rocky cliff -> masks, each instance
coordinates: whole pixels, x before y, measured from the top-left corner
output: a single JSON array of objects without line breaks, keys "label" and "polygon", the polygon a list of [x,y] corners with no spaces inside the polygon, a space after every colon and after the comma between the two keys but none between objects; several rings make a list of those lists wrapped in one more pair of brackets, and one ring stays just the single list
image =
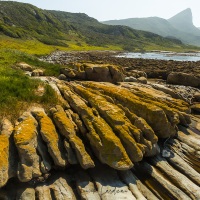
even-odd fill
[{"label": "rocky cliff", "polygon": [[1,122],[0,144],[0,199],[92,199],[171,199],[200,199],[200,177],[199,158],[200,120],[190,114],[189,104],[182,100],[173,98],[168,94],[162,92],[160,88],[155,89],[151,86],[137,83],[123,83],[116,85],[107,82],[67,82],[54,79],[54,83],[60,93],[62,104],[47,110],[40,107],[33,107],[28,110],[13,125],[6,119]]}]

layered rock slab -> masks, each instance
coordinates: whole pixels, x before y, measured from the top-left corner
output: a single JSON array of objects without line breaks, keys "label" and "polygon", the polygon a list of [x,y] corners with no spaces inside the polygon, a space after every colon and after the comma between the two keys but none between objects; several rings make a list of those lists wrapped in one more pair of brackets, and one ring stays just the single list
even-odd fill
[{"label": "layered rock slab", "polygon": [[[40,113],[35,113],[32,111],[33,116],[29,114],[21,117],[15,127],[15,135],[17,129],[24,140],[24,146],[26,141],[27,145],[34,146],[32,140],[36,141],[36,153],[27,149],[34,158],[38,156],[40,173],[43,174],[44,153],[45,152],[55,159],[48,149],[50,144],[58,141],[50,137],[57,134],[67,151],[61,150],[68,153],[67,159],[70,164],[76,164],[77,155],[74,147],[70,142],[70,134],[79,136],[83,145],[95,164],[100,161],[116,169],[125,170],[118,175],[115,170],[109,168],[109,173],[99,174],[100,169],[104,169],[105,166],[93,169],[94,171],[85,176],[80,172],[80,179],[76,176],[71,178],[77,183],[76,187],[79,191],[79,195],[76,194],[76,189],[71,187],[67,192],[64,188],[70,186],[70,182],[63,177],[57,181],[50,181],[51,177],[47,179],[41,179],[41,175],[32,176],[30,183],[34,183],[33,189],[27,184],[24,191],[23,196],[34,194],[36,199],[56,199],[65,199],[66,195],[72,195],[68,198],[74,198],[73,193],[76,199],[89,197],[94,199],[100,197],[100,190],[102,184],[105,185],[103,178],[105,175],[108,187],[103,193],[108,192],[117,193],[119,190],[112,190],[119,182],[124,184],[121,188],[127,188],[128,193],[133,195],[129,198],[154,199],[168,199],[172,196],[175,198],[183,198],[185,193],[185,198],[193,199],[199,198],[198,194],[195,190],[199,188],[199,175],[200,171],[199,166],[199,133],[196,127],[199,121],[188,128],[180,126],[181,120],[177,121],[177,144],[181,144],[181,147],[172,144],[171,152],[175,150],[174,157],[163,159],[158,157],[150,158],[146,161],[138,164],[138,169],[146,169],[142,172],[145,177],[149,176],[156,181],[156,185],[143,179],[141,183],[134,174],[126,171],[128,169],[132,167],[131,157],[127,149],[126,144],[122,142],[122,138],[118,136],[125,132],[133,138],[137,145],[140,144],[140,150],[144,153],[143,147],[148,145],[144,141],[145,138],[151,145],[156,144],[157,140],[156,132],[151,127],[141,116],[137,116],[134,112],[129,110],[129,107],[123,106],[121,99],[117,100],[117,94],[108,96],[104,89],[94,89],[88,85],[80,86],[89,83],[74,83],[72,82],[66,85],[57,85],[68,102],[65,110],[57,106],[51,110],[52,114],[48,116],[44,112]],[[150,94],[151,88],[141,88],[133,84],[128,90],[127,85],[116,86],[112,85],[107,85],[114,88],[120,92],[125,89],[130,91],[138,101],[143,101],[149,104],[154,104],[162,110],[166,116],[167,121],[172,125],[172,121],[170,121],[166,112],[167,107],[174,108],[173,112],[178,114],[179,106],[182,113],[187,113],[187,104],[178,105],[180,104],[172,99],[162,99],[161,94]],[[116,158],[108,142],[107,134],[113,134],[110,139],[117,138],[114,142],[118,141],[121,142],[120,151],[123,152],[121,157]],[[62,132],[64,128],[59,128],[53,115],[60,110],[67,119],[62,125],[63,126],[67,123],[68,131]],[[0,197],[8,198],[8,193],[4,193],[7,186],[9,192],[12,188],[8,185],[0,190]],[[67,173],[70,169],[81,170],[76,166],[69,167],[63,172]],[[183,178],[187,183],[182,183],[179,178],[172,176],[173,173]],[[163,195],[158,186],[161,185],[168,193]],[[104,146],[97,148],[98,142],[104,141]],[[107,152],[112,153],[113,158],[109,160],[107,156]],[[18,151],[20,158],[25,155],[23,151]],[[55,168],[52,173],[59,173],[59,168]],[[43,128],[49,124],[53,125],[49,129]],[[116,196],[109,194],[108,198],[116,198]],[[42,122],[42,118],[47,119],[48,123]],[[94,141],[91,140],[91,132],[92,131]],[[121,163],[130,164],[124,167]],[[123,194],[117,194],[118,197],[123,197]],[[33,139],[28,133],[29,133],[38,140]],[[137,167],[132,171],[137,173]],[[98,83],[99,86],[107,84]],[[49,167],[54,167],[51,162]],[[161,154],[162,156],[162,142],[161,145]],[[164,105],[159,106],[162,101]],[[176,141],[171,139],[166,141]],[[117,166],[114,161],[118,161]],[[128,97],[123,96],[124,100]],[[108,197],[104,195],[105,200]],[[22,133],[26,133],[23,137]],[[97,187],[97,183],[101,182]],[[30,130],[37,130],[31,132]],[[40,182],[45,181],[45,183]]]},{"label": "layered rock slab", "polygon": [[25,182],[30,181],[32,178],[41,176],[40,165],[40,158],[36,150],[38,145],[37,138],[38,133],[37,130],[37,122],[33,116],[30,113],[26,112],[21,118],[18,125],[17,123],[14,130],[14,139],[20,158],[20,162],[18,168],[18,177],[20,181]]},{"label": "layered rock slab", "polygon": [[128,156],[121,142],[117,136],[114,133],[111,128],[106,122],[103,118],[101,118],[96,110],[91,108],[86,105],[85,101],[76,94],[71,91],[69,87],[65,86],[60,86],[65,98],[69,103],[72,108],[77,112],[82,119],[88,130],[87,137],[89,139],[91,147],[93,150],[96,156],[103,162],[116,169],[124,169],[131,168],[133,165]]},{"label": "layered rock slab", "polygon": [[132,125],[128,118],[126,117],[124,112],[117,106],[109,102],[103,97],[99,95],[96,95],[79,85],[74,85],[74,90],[80,95],[86,99],[88,99],[88,101],[93,107],[97,109],[100,114],[107,122],[121,140],[129,156],[133,162],[137,162],[143,159],[143,154],[147,154],[148,155],[152,150],[154,142],[155,142],[154,138],[154,136],[152,140],[147,140],[140,129],[139,130],[136,126]]},{"label": "layered rock slab", "polygon": [[57,132],[55,127],[51,119],[45,114],[44,110],[34,110],[36,111],[32,111],[33,116],[36,118],[39,124],[40,128],[40,133],[43,139],[46,143],[48,148],[48,151],[51,156],[53,159],[55,165],[61,167],[65,167],[67,164],[66,155],[65,157],[64,150],[64,146],[62,149],[61,140],[61,139],[58,133]]},{"label": "layered rock slab", "polygon": [[135,196],[132,194],[127,185],[122,182],[119,178],[116,172],[105,166],[101,166],[98,171],[100,172],[97,175],[96,170],[90,170],[91,175],[93,178],[96,184],[98,191],[99,194],[102,200],[107,200],[107,199],[111,200],[120,199],[125,199],[136,200]]},{"label": "layered rock slab", "polygon": [[[138,116],[141,117],[147,121],[147,122],[153,129],[157,135],[157,136],[161,138],[165,138],[176,134],[176,129],[175,124],[170,123],[168,119],[166,114],[163,109],[153,104],[153,102],[151,103],[144,102],[132,92],[124,88],[113,86],[115,85],[107,84],[98,84],[93,82],[91,83],[83,83],[84,86],[94,89],[98,89],[105,93],[106,95],[110,96],[115,99],[123,106],[129,108],[129,110]],[[175,122],[178,124],[178,121]]]},{"label": "layered rock slab", "polygon": [[84,145],[82,141],[76,134],[72,121],[69,119],[61,106],[57,106],[56,108],[51,109],[51,112],[53,116],[53,118],[61,134],[67,138],[74,149],[76,153],[77,158],[82,167],[85,169],[89,168],[94,167],[94,163],[90,156],[86,150]]}]

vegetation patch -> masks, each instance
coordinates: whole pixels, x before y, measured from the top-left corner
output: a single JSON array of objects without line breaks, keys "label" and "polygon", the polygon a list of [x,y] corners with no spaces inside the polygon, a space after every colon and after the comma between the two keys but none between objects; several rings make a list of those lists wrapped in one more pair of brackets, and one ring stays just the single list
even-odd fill
[{"label": "vegetation patch", "polygon": [[[20,70],[12,68],[15,64],[15,63],[23,61],[33,65],[42,67],[46,69],[48,74],[53,75],[57,75],[57,71],[59,74],[59,67],[61,66],[50,64],[44,63],[40,61],[36,58],[20,52],[11,50],[0,50],[0,109],[0,120],[5,116],[9,116],[13,120],[17,118],[21,112],[25,110],[31,104],[41,104],[47,108],[54,105],[58,102],[57,96],[53,89],[49,86],[39,80],[32,79],[27,76]],[[44,92],[42,96],[37,94],[36,89],[42,86],[44,87]]]}]

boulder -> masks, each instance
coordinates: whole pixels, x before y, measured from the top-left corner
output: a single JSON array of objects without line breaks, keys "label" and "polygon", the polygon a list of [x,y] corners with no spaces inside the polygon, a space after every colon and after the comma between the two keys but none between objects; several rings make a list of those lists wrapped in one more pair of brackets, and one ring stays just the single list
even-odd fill
[{"label": "boulder", "polygon": [[136,78],[143,77],[147,78],[147,74],[143,71],[136,70],[132,70],[128,72],[132,75],[130,76],[132,76]]},{"label": "boulder", "polygon": [[193,94],[194,101],[199,102],[200,102],[200,92],[195,92],[194,96]]},{"label": "boulder", "polygon": [[114,83],[123,81],[124,80],[124,76],[120,67],[113,65],[100,64],[82,63],[71,63],[70,66],[73,69],[65,68],[61,69],[61,71],[60,72],[65,75],[66,75],[67,78],[69,78],[81,80],[87,80],[101,82],[110,82]]},{"label": "boulder", "polygon": [[145,84],[147,84],[147,78],[143,77],[139,77],[138,79],[137,77],[138,82]]},{"label": "boulder", "polygon": [[192,74],[190,74],[179,72],[173,72],[169,74],[167,78],[167,83],[172,84],[179,85],[190,86],[195,87],[199,87],[200,85],[200,77],[196,76]]},{"label": "boulder", "polygon": [[169,73],[167,70],[159,70],[156,68],[149,70],[148,69],[148,65],[147,67],[147,71],[145,68],[146,74],[147,72],[147,77],[150,78],[156,78],[166,80]]},{"label": "boulder", "polygon": [[128,77],[125,77],[124,82],[137,82],[138,81],[137,78],[136,78],[132,76]]},{"label": "boulder", "polygon": [[36,69],[34,70],[33,70],[31,75],[34,76],[44,76],[44,70],[40,69]]},{"label": "boulder", "polygon": [[58,77],[59,80],[66,80],[67,79],[66,75],[62,74],[61,73]]},{"label": "boulder", "polygon": [[123,74],[121,69],[117,66],[115,66],[111,65],[113,66],[108,66],[111,76],[112,80],[113,83],[120,82],[124,81],[124,74]]},{"label": "boulder", "polygon": [[18,190],[17,198],[15,199],[24,200],[28,200],[26,199],[31,200],[35,200],[35,192],[34,188],[27,188],[25,187]]},{"label": "boulder", "polygon": [[41,185],[37,187],[36,188],[35,190],[37,198],[40,200],[52,200],[51,195],[50,188],[48,186],[44,185]]},{"label": "boulder", "polygon": [[56,179],[50,187],[51,191],[52,197],[55,197],[52,199],[59,200],[76,200],[76,197],[73,190],[64,177],[59,177],[61,178]]},{"label": "boulder", "polygon": [[112,82],[111,74],[110,73],[108,67],[95,65],[93,66],[88,65],[85,69],[87,80],[95,81]]},{"label": "boulder", "polygon": [[86,80],[87,79],[86,74],[86,72],[84,71],[74,71],[76,75],[76,78],[82,80]]},{"label": "boulder", "polygon": [[195,103],[197,104],[193,104],[191,107],[192,111],[200,113],[200,103]]},{"label": "boulder", "polygon": [[26,63],[22,62],[19,63],[18,62],[16,66],[21,69],[21,70],[26,71],[32,72],[34,68],[30,65]]}]

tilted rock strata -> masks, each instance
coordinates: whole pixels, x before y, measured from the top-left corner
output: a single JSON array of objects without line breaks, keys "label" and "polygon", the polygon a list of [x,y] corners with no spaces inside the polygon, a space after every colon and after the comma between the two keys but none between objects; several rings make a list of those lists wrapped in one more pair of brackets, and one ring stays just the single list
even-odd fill
[{"label": "tilted rock strata", "polygon": [[126,117],[124,112],[117,106],[109,102],[104,98],[98,95],[98,96],[78,85],[74,85],[74,90],[80,95],[87,99],[88,99],[88,101],[93,107],[97,109],[100,114],[106,121],[111,127],[120,139],[122,142],[129,156],[133,162],[137,162],[143,159],[143,154],[147,154],[152,150],[153,146],[153,139],[149,141],[143,135],[142,131],[133,125],[131,123],[127,117]]},{"label": "tilted rock strata", "polygon": [[156,105],[153,101],[149,102],[145,102],[139,97],[135,95],[135,94],[128,90],[120,87],[116,88],[116,86],[107,84],[99,84],[92,82],[94,83],[83,83],[84,86],[94,89],[98,89],[102,90],[105,94],[110,96],[125,107],[128,107],[130,111],[146,120],[146,121],[153,129],[158,137],[165,138],[172,136],[176,134],[176,125],[180,122],[177,120],[178,114],[174,113],[172,113],[172,120],[171,117],[168,121],[168,117],[164,110]]},{"label": "tilted rock strata", "polygon": [[47,144],[49,154],[50,154],[54,161],[55,165],[62,167],[65,167],[67,164],[65,156],[63,153],[63,149],[60,147],[62,147],[60,143],[61,143],[61,139],[57,132],[56,131],[55,127],[51,119],[46,115],[44,111],[33,111],[32,113],[33,115],[37,120],[39,124],[40,128],[40,132],[43,139]]},{"label": "tilted rock strata", "polygon": [[97,111],[87,106],[85,102],[76,94],[71,91],[69,87],[65,86],[64,87],[60,86],[61,90],[63,90],[63,93],[65,97],[68,101],[73,109],[79,114],[83,121],[89,131],[86,135],[90,142],[92,148],[95,154],[101,161],[101,162],[105,163],[114,168],[119,169],[124,169],[131,168],[133,165],[128,156],[124,148],[119,139],[114,133],[111,128],[106,122],[104,119],[99,116]]},{"label": "tilted rock strata", "polygon": [[52,115],[56,125],[58,128],[61,134],[66,137],[69,141],[71,145],[74,149],[76,153],[77,158],[79,161],[82,167],[86,169],[92,167],[94,167],[94,163],[91,158],[90,156],[85,149],[84,145],[82,141],[76,134],[72,121],[69,119],[61,106],[57,106],[56,108],[52,109],[51,110]]},{"label": "tilted rock strata", "polygon": [[[11,123],[9,127],[3,122],[0,138],[8,138],[0,140],[0,150],[5,159],[0,164],[1,180],[0,199],[11,198],[17,199],[34,198],[43,200],[50,199],[114,199],[128,197],[132,199],[180,199],[199,199],[200,172],[199,161],[200,157],[199,150],[199,119],[188,115],[188,103],[171,98],[147,85],[143,87],[139,84],[132,84],[124,83],[118,86],[107,83],[79,82],[66,83],[59,81],[58,88],[65,99],[67,107],[57,106],[51,109],[48,116],[43,109],[35,108],[24,114],[15,125],[13,134]],[[12,154],[9,149],[13,146],[9,137],[14,136],[15,144],[19,158],[14,160],[18,167],[11,175],[10,167]],[[161,112],[161,119],[158,123],[175,128],[166,133],[155,130],[157,117]],[[168,139],[162,143],[157,144],[158,138],[163,138],[174,136],[174,130],[176,134],[176,139]],[[187,123],[192,122],[187,128],[181,125],[184,118]],[[137,110],[135,105],[140,106],[143,110]],[[10,177],[16,177],[9,181]],[[153,108],[157,109],[153,113]],[[162,130],[167,130],[165,126]],[[84,167],[88,171],[83,171]],[[65,171],[60,173],[60,169]],[[29,182],[23,184],[19,182]],[[12,185],[13,181],[16,187]]]}]

